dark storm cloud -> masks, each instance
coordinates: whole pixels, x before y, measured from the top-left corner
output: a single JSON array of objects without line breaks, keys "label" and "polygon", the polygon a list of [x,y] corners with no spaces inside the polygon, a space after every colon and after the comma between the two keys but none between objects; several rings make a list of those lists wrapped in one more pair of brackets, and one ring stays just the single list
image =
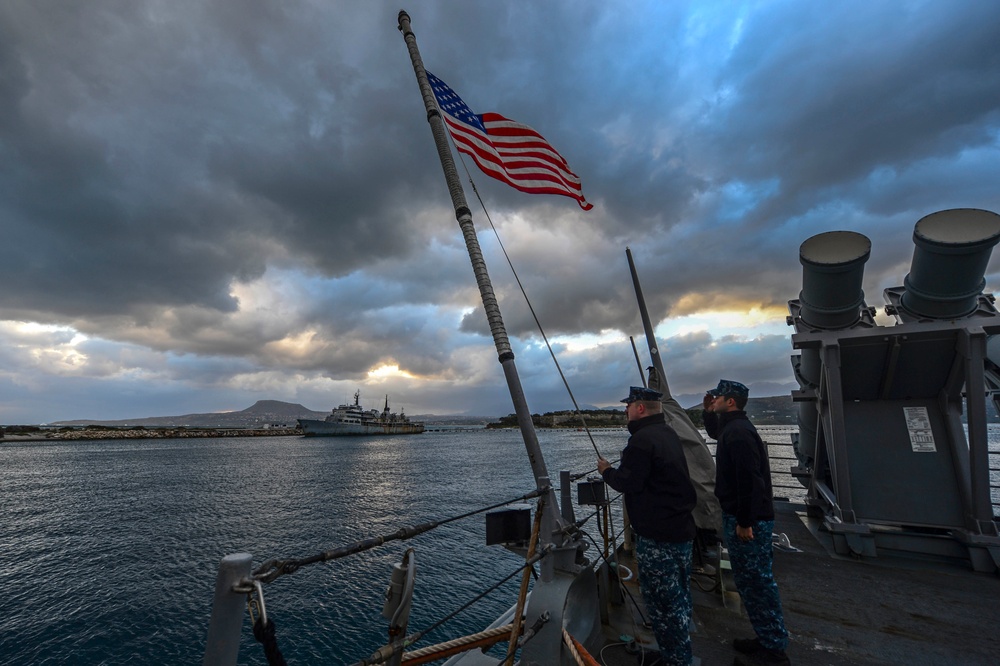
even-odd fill
[{"label": "dark storm cloud", "polygon": [[[134,8],[94,4],[53,14],[32,3],[8,8],[8,21],[37,29],[4,51],[5,90],[11,92],[5,117],[5,151],[19,168],[6,184],[5,216],[19,248],[45,248],[6,265],[21,287],[5,293],[7,306],[44,300],[58,310],[128,311],[132,304],[199,304],[228,311],[236,306],[228,296],[229,281],[261,276],[269,246],[284,249],[332,273],[348,273],[376,252],[390,256],[408,251],[412,237],[394,230],[407,222],[398,199],[406,192],[398,171],[391,171],[395,122],[379,110],[396,106],[379,91],[380,81],[349,63],[319,67],[311,58],[337,55],[332,48],[304,56],[323,39],[306,13],[286,12],[279,4],[257,3],[233,20],[214,2],[204,8],[170,5],[160,17],[144,4]],[[389,168],[380,191],[377,173]]]},{"label": "dark storm cloud", "polygon": [[[965,4],[960,12],[941,2],[913,6],[891,3],[876,5],[865,21],[855,20],[852,2],[831,7],[801,4],[766,9],[749,22],[719,85],[733,90],[732,100],[713,110],[711,126],[721,131],[713,146],[718,159],[725,156],[730,177],[751,181],[780,177],[778,192],[751,214],[751,221],[765,225],[812,208],[835,187],[846,184],[860,186],[880,167],[902,172],[928,159],[957,157],[964,151],[995,142],[1000,115],[1000,54],[993,46],[1000,37],[995,6]],[[800,27],[776,37],[772,30],[775,20]],[[866,208],[865,198],[850,192],[858,207]],[[894,212],[909,210],[907,200],[899,200]]]},{"label": "dark storm cloud", "polygon": [[[574,91],[585,102],[570,111],[561,106],[558,119],[588,114],[566,138],[591,199],[600,201],[603,213],[589,214],[586,221],[604,230],[607,243],[631,243],[648,256],[646,277],[661,288],[648,296],[652,309],[665,316],[673,312],[677,297],[702,290],[735,291],[742,299],[774,306],[798,295],[797,245],[814,233],[847,227],[869,234],[879,248],[868,269],[876,292],[903,279],[898,269],[912,251],[907,238],[914,222],[927,212],[953,206],[996,208],[998,197],[984,173],[961,168],[979,149],[990,151],[985,161],[994,166],[1000,89],[996,50],[990,46],[1000,38],[994,7],[933,4],[913,8],[884,4],[860,16],[857,3],[847,3],[834,9],[783,3],[712,25],[702,40],[684,44],[691,20],[664,20],[676,31],[622,45],[597,73],[599,84]],[[613,284],[612,264],[586,254],[588,279],[568,281],[553,289],[544,278],[536,297],[562,330],[596,329],[595,320],[579,321],[577,314],[613,301],[596,283]],[[593,22],[613,35],[627,21],[604,16]],[[754,248],[748,253],[728,251],[726,240]],[[514,317],[517,332],[528,331],[528,318]],[[569,66],[567,76],[571,81],[579,70]],[[703,96],[698,104],[691,104],[691,93]],[[615,150],[619,137],[629,150]],[[961,182],[952,169],[967,171]],[[590,33],[579,38],[590,46]]]},{"label": "dark storm cloud", "polygon": [[[0,7],[0,217],[6,254],[0,264],[0,322],[35,322],[49,329],[0,328],[9,347],[0,370],[6,401],[63,383],[77,400],[86,393],[81,376],[102,377],[112,405],[133,394],[146,414],[159,398],[218,396],[234,409],[244,397],[323,399],[331,381],[346,394],[375,367],[395,364],[418,379],[399,378],[397,387],[462,411],[505,412],[505,399],[495,400],[495,354],[396,19],[398,6],[382,2],[134,2],[40,3],[21,0]],[[927,213],[956,206],[1000,210],[996,174],[1000,168],[1000,7],[990,3],[655,3],[621,6],[593,2],[471,3],[455,1],[423,2],[409,8],[425,63],[479,112],[495,111],[537,128],[565,155],[596,209],[584,214],[567,198],[529,196],[472,173],[543,326],[550,336],[641,331],[623,248],[631,245],[651,315],[658,321],[709,310],[781,312],[799,290],[798,245],[813,234],[840,228],[866,233],[874,244],[864,283],[869,302],[880,304],[882,288],[900,284],[908,268],[913,224]],[[788,384],[787,339],[767,331],[738,340],[721,330],[670,337],[664,347],[680,349],[670,381],[693,395],[723,367],[738,368],[751,386]],[[544,405],[565,401],[518,288],[470,187],[466,190],[508,328],[531,367],[529,392]],[[587,402],[604,405],[634,370],[629,348],[567,352],[567,363]]]}]

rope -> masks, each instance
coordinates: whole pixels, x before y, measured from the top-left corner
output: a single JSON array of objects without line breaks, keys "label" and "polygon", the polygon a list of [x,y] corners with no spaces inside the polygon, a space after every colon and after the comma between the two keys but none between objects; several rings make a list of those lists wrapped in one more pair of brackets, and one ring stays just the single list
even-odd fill
[{"label": "rope", "polygon": [[500,587],[511,579],[524,569],[530,569],[533,565],[551,552],[554,548],[554,544],[548,544],[538,553],[526,560],[525,564],[520,567],[478,595],[458,609],[433,624],[421,633],[421,635],[426,635],[485,597]]},{"label": "rope", "polygon": [[263,625],[262,618],[259,616],[253,626],[253,634],[256,640],[263,645],[266,658],[269,666],[287,666],[285,660],[278,647],[276,637],[275,626],[272,620],[268,619],[267,624]]},{"label": "rope", "polygon": [[354,554],[380,546],[389,541],[408,539],[445,524],[517,502],[538,497],[548,491],[548,487],[534,490],[519,497],[438,521],[433,521],[414,526],[405,526],[390,534],[362,540],[352,544],[303,558],[282,560],[272,559],[266,561],[252,573],[255,580],[270,583],[282,575],[294,573],[303,566],[320,562],[324,562]]},{"label": "rope", "polygon": [[[636,600],[629,589],[625,585],[621,585],[620,588],[632,603],[643,622],[649,622],[645,615],[641,607]],[[618,565],[600,553],[602,559],[608,564],[614,575],[620,577],[618,570]],[[590,540],[599,552],[601,548],[592,535],[586,532],[581,533]],[[613,543],[617,544],[617,536],[614,536]],[[596,565],[596,559],[594,564]]]},{"label": "rope", "polygon": [[481,197],[461,152],[459,150],[459,157],[468,176],[473,190],[482,207],[488,221],[497,239],[499,246],[505,257],[535,322],[570,398],[574,406],[574,410],[579,417],[582,425],[587,434],[595,452],[599,457],[603,457],[597,447],[590,430],[558,361],[547,336],[534,309],[516,270],[500,238],[499,234]]},{"label": "rope", "polygon": [[483,648],[490,647],[510,636],[513,624],[503,626],[448,641],[405,653],[402,658],[403,663],[414,666],[443,658],[476,648]]},{"label": "rope", "polygon": [[578,641],[563,627],[562,633],[564,642],[572,655],[578,666],[601,666]]},{"label": "rope", "polygon": [[[415,632],[401,641],[403,646],[412,645],[453,618],[502,586],[526,568],[530,569],[534,564],[551,553],[555,546],[551,542],[511,573],[491,586],[462,606],[434,623],[424,630]],[[357,662],[352,666],[364,666],[368,664],[381,663],[385,659],[379,658],[375,659],[367,659]],[[511,628],[507,626],[508,636]]]}]

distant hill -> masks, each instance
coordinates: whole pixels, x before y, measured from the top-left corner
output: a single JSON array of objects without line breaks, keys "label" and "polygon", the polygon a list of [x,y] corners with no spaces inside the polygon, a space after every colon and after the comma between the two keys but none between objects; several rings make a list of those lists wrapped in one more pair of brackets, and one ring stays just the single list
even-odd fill
[{"label": "distant hill", "polygon": [[[746,411],[753,422],[759,425],[796,425],[796,408],[793,404],[790,395],[760,398],[751,398],[747,404]],[[627,422],[623,407],[608,409],[582,409],[581,413],[589,427],[607,427],[624,426]],[[560,427],[580,427],[579,414],[570,410],[531,415],[534,426],[543,428]],[[518,423],[516,414],[511,414],[493,421],[489,426],[495,428],[516,427]],[[699,428],[703,427],[702,420],[702,408],[700,403],[685,409],[693,423]]]},{"label": "distant hill", "polygon": [[[90,420],[86,419],[54,422],[49,425],[79,426],[88,425],[117,426],[177,427],[184,426],[206,428],[251,428],[266,425],[278,425],[295,426],[298,418],[322,419],[329,415],[329,411],[321,412],[310,410],[302,405],[274,400],[260,400],[247,409],[232,412],[202,413],[170,416],[147,417],[119,420]],[[408,415],[411,420],[437,425],[484,425],[492,420],[490,416],[460,416]]]},{"label": "distant hill", "polygon": [[484,426],[497,419],[491,416],[443,415],[426,414],[418,415],[406,414],[413,421],[422,422],[428,425],[443,426]]},{"label": "distant hill", "polygon": [[105,421],[97,420],[79,420],[55,422],[51,425],[84,425],[174,427],[180,426],[230,428],[258,427],[264,425],[295,425],[298,418],[323,419],[329,412],[312,411],[297,403],[290,403],[273,400],[260,400],[250,407],[241,411],[212,413],[189,414],[177,416],[149,417],[130,419]]},{"label": "distant hill", "polygon": [[[777,396],[754,398],[749,399],[746,409],[749,418],[756,425],[780,425],[797,426],[798,405],[793,402],[790,394]],[[536,427],[577,427],[579,417],[573,411],[561,411],[531,416]],[[582,410],[589,425],[624,425],[625,421],[624,409],[599,409],[595,410]],[[685,409],[695,426],[699,428],[703,428],[701,403],[697,403]],[[517,423],[516,415],[512,414],[492,421],[491,427],[515,427]],[[987,420],[991,423],[1000,422],[1000,417],[992,401],[987,400]]]},{"label": "distant hill", "polygon": [[[330,413],[309,410],[300,404],[271,400],[260,400],[250,407],[241,411],[141,418],[109,421],[87,420],[58,421],[50,425],[84,425],[174,427],[184,426],[208,428],[249,428],[270,425],[294,426],[298,418],[323,419]],[[757,425],[796,425],[797,406],[788,394],[772,397],[750,398],[746,410],[751,420]],[[428,414],[424,415],[408,415],[413,420],[435,425],[485,425],[511,419],[516,423],[514,415],[501,418],[482,416],[443,416]],[[701,427],[701,404],[695,404],[686,409],[697,427]],[[1000,417],[991,399],[987,401],[987,420],[991,423],[1000,422]],[[593,419],[597,412],[622,412],[622,410],[584,410],[592,414],[587,419]],[[550,418],[540,425],[550,428],[554,421]],[[571,415],[576,418],[571,412],[556,412],[545,415]]]},{"label": "distant hill", "polygon": [[[790,394],[778,396],[750,398],[746,406],[747,415],[755,425],[797,425],[797,414],[798,408],[793,402]],[[703,428],[702,415],[702,408],[701,403],[685,408],[693,423],[699,428]]]},{"label": "distant hill", "polygon": [[796,415],[799,408],[793,402],[790,394],[778,396],[755,398],[749,399],[746,408],[747,414],[752,422],[762,425],[796,425]]}]

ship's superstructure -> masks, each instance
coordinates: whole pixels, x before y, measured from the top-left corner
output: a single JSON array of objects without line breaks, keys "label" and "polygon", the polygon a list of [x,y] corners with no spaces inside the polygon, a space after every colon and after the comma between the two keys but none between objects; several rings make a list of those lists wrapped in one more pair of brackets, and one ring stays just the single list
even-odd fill
[{"label": "ship's superstructure", "polygon": [[958,209],[935,212],[918,221],[912,234],[915,247],[910,271],[900,287],[885,289],[886,314],[895,319],[895,326],[875,322],[876,309],[865,304],[861,283],[871,244],[866,236],[845,230],[816,235],[802,243],[803,286],[799,299],[789,301],[789,324],[794,325],[792,364],[800,389],[792,394],[799,407],[799,430],[793,442],[800,465],[792,471],[808,490],[807,506],[833,537],[839,554],[870,558],[896,551],[937,559],[964,561],[976,571],[996,572],[1000,566],[1000,536],[991,504],[986,399],[1000,400],[1000,317],[991,295],[983,293],[991,250],[1000,240],[1000,215],[984,210]]},{"label": "ship's superstructure", "polygon": [[401,410],[399,414],[390,412],[387,395],[382,413],[375,410],[365,410],[360,404],[360,391],[355,391],[353,404],[342,404],[335,408],[324,420],[308,419],[297,419],[305,436],[389,435],[416,434],[424,431],[424,423],[410,421]]}]

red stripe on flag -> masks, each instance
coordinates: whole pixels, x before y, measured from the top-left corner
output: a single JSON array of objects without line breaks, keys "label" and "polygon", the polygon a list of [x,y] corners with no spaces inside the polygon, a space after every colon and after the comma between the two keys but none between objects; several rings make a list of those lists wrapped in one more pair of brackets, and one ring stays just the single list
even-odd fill
[{"label": "red stripe on flag", "polygon": [[[570,171],[564,158],[532,129],[508,120],[497,114],[484,114],[483,118],[489,134],[484,134],[476,128],[461,122],[446,114],[445,118],[458,150],[470,156],[484,173],[526,193],[556,194],[575,198],[583,210],[590,210],[593,206],[587,202],[583,194],[579,177]],[[506,122],[502,129],[503,135],[493,134],[496,118]]]},{"label": "red stripe on flag", "polygon": [[494,113],[482,114],[481,118],[486,129],[486,133],[445,113],[443,115],[458,150],[470,156],[484,173],[526,193],[556,194],[570,197],[576,200],[583,210],[589,210],[593,207],[583,196],[580,178],[570,170],[566,161],[541,135],[531,128]]}]

